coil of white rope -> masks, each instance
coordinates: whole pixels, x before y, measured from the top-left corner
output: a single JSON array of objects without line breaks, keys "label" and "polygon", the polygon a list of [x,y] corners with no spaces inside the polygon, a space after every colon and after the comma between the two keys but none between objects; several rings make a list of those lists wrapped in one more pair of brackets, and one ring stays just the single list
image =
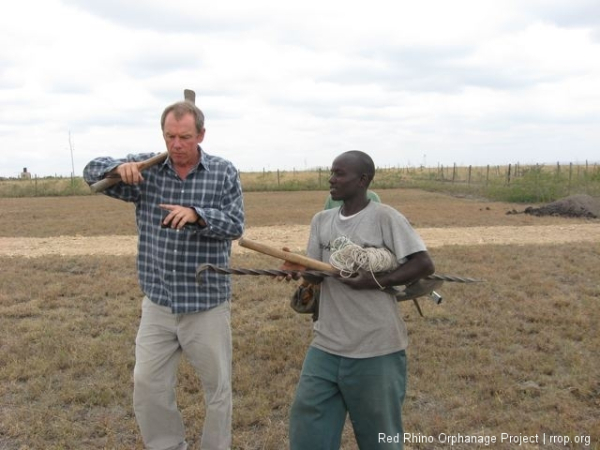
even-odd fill
[{"label": "coil of white rope", "polygon": [[364,248],[354,243],[347,236],[342,236],[335,239],[331,245],[332,251],[329,262],[335,268],[340,271],[341,277],[349,277],[361,268],[369,271],[380,288],[384,289],[377,280],[374,274],[379,272],[383,272],[393,270],[399,266],[399,264],[394,255],[386,248]]}]

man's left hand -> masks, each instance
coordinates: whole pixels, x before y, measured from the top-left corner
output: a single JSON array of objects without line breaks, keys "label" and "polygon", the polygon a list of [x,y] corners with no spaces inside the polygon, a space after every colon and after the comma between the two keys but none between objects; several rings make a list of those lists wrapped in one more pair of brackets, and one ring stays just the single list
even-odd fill
[{"label": "man's left hand", "polygon": [[199,216],[194,208],[177,205],[160,204],[159,207],[170,212],[162,221],[162,226],[177,229],[181,229],[188,223],[197,223],[201,226],[206,226],[206,222]]},{"label": "man's left hand", "polygon": [[337,280],[349,286],[354,289],[380,289],[380,287],[374,279],[373,274],[369,271],[363,269],[359,269],[357,273],[350,277],[346,277],[336,276]]}]

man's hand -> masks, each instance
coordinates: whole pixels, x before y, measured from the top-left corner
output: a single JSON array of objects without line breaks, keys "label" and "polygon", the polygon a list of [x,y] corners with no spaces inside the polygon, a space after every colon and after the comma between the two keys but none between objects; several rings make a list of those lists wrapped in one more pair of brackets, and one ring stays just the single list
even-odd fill
[{"label": "man's hand", "polygon": [[[279,268],[279,270],[300,271],[305,271],[306,267],[299,264],[293,263],[288,261],[284,261],[282,265]],[[289,281],[293,279],[298,280],[301,276],[289,274],[285,276],[278,276],[276,280],[280,281],[284,280]],[[290,249],[287,247],[282,247],[282,250],[286,252],[290,252]]]},{"label": "man's hand", "polygon": [[127,184],[131,184],[136,185],[144,181],[144,179],[139,168],[142,163],[140,162],[127,162],[129,163],[124,163],[115,168],[112,172],[118,174],[123,182]]},{"label": "man's hand", "polygon": [[200,218],[194,208],[176,205],[160,204],[159,207],[170,212],[163,220],[161,225],[164,227],[169,227],[175,229],[181,229],[188,223],[197,223],[202,227],[206,226],[206,222]]},{"label": "man's hand", "polygon": [[[279,281],[286,280],[286,281],[303,279],[307,283],[316,285],[320,284],[323,280],[323,278],[318,276],[312,276],[307,274],[303,275],[295,274],[289,274],[285,276],[279,276],[275,278]],[[298,271],[306,271],[307,267],[299,264],[287,261],[283,261],[285,262],[279,267],[279,270]],[[282,247],[282,250],[286,252],[290,252],[290,249],[287,247]]]},{"label": "man's hand", "polygon": [[375,281],[374,276],[371,272],[363,269],[359,269],[358,272],[350,277],[336,277],[336,279],[354,289],[360,290],[363,289],[381,289],[381,286]]}]

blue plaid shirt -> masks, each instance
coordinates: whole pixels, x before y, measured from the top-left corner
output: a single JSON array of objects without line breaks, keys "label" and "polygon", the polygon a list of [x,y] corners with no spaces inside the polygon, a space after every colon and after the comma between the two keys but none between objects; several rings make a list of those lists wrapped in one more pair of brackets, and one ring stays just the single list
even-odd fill
[{"label": "blue plaid shirt", "polygon": [[[176,173],[169,159],[143,172],[144,181],[137,186],[120,183],[104,191],[106,195],[135,204],[137,225],[139,238],[137,263],[139,283],[144,294],[153,302],[171,308],[173,313],[188,313],[207,310],[229,300],[231,295],[231,284],[230,275],[202,272],[202,281],[198,283],[195,276],[197,266],[204,262],[228,268],[231,251],[231,240],[239,238],[243,234],[244,220],[243,200],[239,175],[235,167],[225,159],[207,154],[199,148],[201,157],[198,165],[182,180]],[[161,223],[167,212],[159,208],[158,204],[170,204],[193,207],[208,225],[204,228],[189,223],[181,230],[161,227]],[[142,161],[156,155],[151,153],[129,155],[122,159],[102,157],[93,160],[84,168],[84,179],[91,184],[103,178],[105,174],[125,162]]]}]

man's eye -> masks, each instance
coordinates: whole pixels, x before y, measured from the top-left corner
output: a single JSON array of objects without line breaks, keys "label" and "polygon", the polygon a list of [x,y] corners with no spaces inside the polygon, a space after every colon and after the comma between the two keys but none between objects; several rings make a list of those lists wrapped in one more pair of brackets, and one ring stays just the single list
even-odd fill
[{"label": "man's eye", "polygon": [[[179,136],[179,139],[182,141],[188,141],[194,138],[190,135],[185,135],[183,136]],[[175,135],[167,135],[165,136],[167,140],[173,140],[177,138],[177,136]]]}]

